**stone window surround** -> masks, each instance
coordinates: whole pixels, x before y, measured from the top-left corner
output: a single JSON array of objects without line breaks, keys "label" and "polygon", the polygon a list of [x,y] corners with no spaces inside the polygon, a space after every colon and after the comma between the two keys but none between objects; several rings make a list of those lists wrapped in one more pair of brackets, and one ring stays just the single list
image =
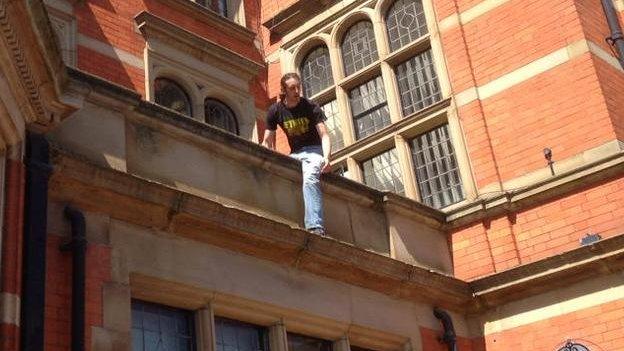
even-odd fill
[{"label": "stone window surround", "polygon": [[[350,351],[351,343],[361,348],[412,351],[411,338],[357,325],[338,321],[310,314],[304,311],[294,310],[236,296],[213,291],[206,296],[207,291],[183,284],[175,283],[136,273],[130,273],[130,289],[121,288],[128,293],[124,298],[140,300],[192,311],[195,317],[195,342],[196,350],[205,351],[216,351],[215,316],[222,317],[268,328],[269,351],[288,351],[287,333],[294,333],[332,341],[332,351]],[[124,308],[122,304],[116,308]],[[110,289],[116,289],[111,284]],[[126,306],[130,306],[129,299]]]},{"label": "stone window surround", "polygon": [[[156,0],[166,4],[169,6],[183,10],[195,17],[202,16],[201,20],[209,20],[213,25],[215,24],[222,27],[231,27],[226,29],[232,29],[236,30],[233,25],[237,25],[242,27],[246,27],[246,21],[244,4],[244,0],[227,0],[227,10],[228,16],[224,17],[211,9],[202,5],[200,5],[198,0]],[[247,30],[246,28],[239,28]]]},{"label": "stone window surround", "polygon": [[252,140],[257,140],[256,126],[257,114],[252,93],[249,89],[249,81],[262,66],[212,42],[184,30],[148,12],[143,12],[135,17],[139,29],[147,41],[144,52],[146,100],[154,102],[154,80],[159,77],[171,79],[182,86],[191,100],[193,114],[191,118],[204,121],[204,102],[206,98],[213,98],[221,101],[232,109],[237,119],[239,130],[239,136]]},{"label": "stone window surround", "polygon": [[[309,51],[322,44],[328,48],[335,83],[312,97],[316,102],[323,103],[336,99],[340,113],[345,148],[333,154],[333,161],[336,166],[348,166],[350,179],[363,183],[361,162],[372,155],[380,153],[396,147],[405,184],[405,196],[417,200],[419,196],[412,164],[409,138],[428,130],[425,126],[431,128],[448,122],[464,189],[465,199],[458,203],[445,207],[445,211],[459,207],[476,197],[476,190],[463,135],[454,103],[450,101],[451,91],[448,75],[443,57],[439,34],[431,0],[422,0],[427,21],[428,33],[394,52],[389,52],[389,41],[384,17],[395,0],[374,0],[364,2],[359,7],[317,30],[297,43],[286,43],[280,53],[283,71],[297,71],[301,62]],[[398,64],[425,50],[431,50],[443,100],[403,118],[401,108],[395,68]],[[348,102],[348,91],[354,87],[378,75],[382,76],[391,117],[391,125],[366,138],[355,140],[355,128]],[[372,21],[379,55],[379,59],[371,64],[347,77],[344,72],[340,47],[342,37],[351,26],[361,20]],[[400,133],[395,124],[401,124]],[[431,116],[436,123],[430,123]],[[433,114],[427,117],[427,111]],[[406,124],[407,119],[412,123]]]},{"label": "stone window surround", "polygon": [[64,0],[45,0],[44,3],[46,5],[49,18],[53,28],[56,31],[60,46],[62,58],[66,65],[75,67],[77,63],[77,39],[78,35],[76,18],[73,14],[72,4]]}]

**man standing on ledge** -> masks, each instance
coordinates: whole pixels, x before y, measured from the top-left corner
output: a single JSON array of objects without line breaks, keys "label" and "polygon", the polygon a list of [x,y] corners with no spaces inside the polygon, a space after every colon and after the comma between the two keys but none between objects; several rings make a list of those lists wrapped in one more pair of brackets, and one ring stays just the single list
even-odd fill
[{"label": "man standing on ledge", "polygon": [[323,202],[320,181],[320,174],[330,171],[329,157],[331,150],[330,138],[324,122],[326,118],[318,104],[300,96],[301,90],[301,79],[297,73],[287,73],[280,80],[281,93],[280,100],[270,107],[267,114],[267,128],[264,136],[263,145],[270,149],[275,150],[275,133],[278,123],[286,134],[291,151],[290,156],[302,162],[303,184],[303,194],[305,210],[305,229],[320,235],[325,235],[323,220]]}]

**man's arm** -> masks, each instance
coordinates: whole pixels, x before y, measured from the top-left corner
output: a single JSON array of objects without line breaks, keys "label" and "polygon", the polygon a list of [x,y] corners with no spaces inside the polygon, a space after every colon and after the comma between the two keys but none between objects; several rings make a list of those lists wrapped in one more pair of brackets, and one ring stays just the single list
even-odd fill
[{"label": "man's arm", "polygon": [[318,122],[316,126],[317,131],[321,139],[324,159],[324,164],[322,169],[322,173],[328,173],[331,169],[330,161],[331,147],[331,142],[329,134],[326,126],[324,122]]},{"label": "man's arm", "polygon": [[272,150],[275,150],[276,132],[277,131],[273,130],[265,129],[264,135],[263,142],[262,144],[266,147]]}]

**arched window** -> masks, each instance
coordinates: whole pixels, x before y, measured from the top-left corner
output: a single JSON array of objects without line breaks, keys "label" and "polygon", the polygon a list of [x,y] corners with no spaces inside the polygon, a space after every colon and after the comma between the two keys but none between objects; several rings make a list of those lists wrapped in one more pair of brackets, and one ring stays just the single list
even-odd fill
[{"label": "arched window", "polygon": [[333,79],[329,54],[327,47],[323,45],[311,50],[304,59],[301,64],[300,69],[302,80],[304,96],[308,97],[312,96],[333,84]]},{"label": "arched window", "polygon": [[155,78],[154,84],[155,102],[158,104],[171,109],[177,112],[191,116],[192,114],[191,101],[185,90],[177,83],[171,79],[163,78]]},{"label": "arched window", "polygon": [[216,99],[210,98],[206,98],[204,106],[205,108],[205,122],[212,125],[238,135],[239,133],[238,125],[236,117],[234,113],[227,105]]},{"label": "arched window", "polygon": [[378,55],[372,23],[364,20],[358,22],[348,29],[344,37],[341,45],[343,61],[346,75],[354,73],[370,64],[378,59]]},{"label": "arched window", "polygon": [[398,0],[390,7],[386,15],[386,23],[388,35],[390,43],[390,50],[394,51],[404,46],[422,36],[428,32],[422,1],[423,0]]}]

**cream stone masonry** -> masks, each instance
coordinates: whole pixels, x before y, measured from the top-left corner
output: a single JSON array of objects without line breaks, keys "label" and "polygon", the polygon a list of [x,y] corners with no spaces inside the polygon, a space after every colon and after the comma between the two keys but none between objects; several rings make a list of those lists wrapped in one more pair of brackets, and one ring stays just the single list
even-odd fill
[{"label": "cream stone masonry", "polygon": [[15,326],[20,326],[20,305],[21,307],[20,296],[10,293],[0,292],[0,322],[2,323],[9,324]]},{"label": "cream stone masonry", "polygon": [[619,11],[624,11],[624,0],[613,0],[615,8]]},{"label": "cream stone masonry", "polygon": [[611,302],[624,300],[624,273],[619,272],[609,276],[589,280],[553,291],[498,307],[495,311],[487,312],[483,318],[484,324],[484,334],[488,335],[515,328],[594,307]]},{"label": "cream stone masonry", "polygon": [[143,12],[136,17],[139,28],[146,38],[145,58],[146,92],[147,100],[154,101],[154,80],[161,77],[169,78],[182,86],[190,98],[192,106],[192,117],[203,122],[205,118],[204,102],[206,98],[218,99],[232,109],[237,119],[239,135],[249,140],[257,139],[256,130],[256,112],[253,96],[249,89],[249,82],[262,66],[238,55],[235,60],[224,58],[230,54],[235,55],[219,45],[193,35],[147,12]]},{"label": "cream stone masonry", "polygon": [[478,99],[486,99],[504,91],[516,85],[524,82],[540,74],[550,70],[562,64],[570,61],[586,53],[590,52],[620,71],[624,72],[615,58],[610,54],[601,49],[597,44],[587,40],[583,39],[572,43],[525,65],[517,69],[503,75],[481,86],[469,88],[457,94],[456,99],[458,106],[465,105]]},{"label": "cream stone masonry", "polygon": [[472,7],[460,13],[455,13],[441,20],[440,21],[440,30],[445,31],[455,27],[460,24],[464,25],[484,14],[495,9],[500,6],[505,4],[511,0],[484,0]]},{"label": "cream stone masonry", "polygon": [[78,33],[77,38],[77,45],[85,47],[103,55],[120,61],[133,67],[141,69],[144,69],[144,63],[143,59],[124,50],[114,47],[109,44],[87,36],[81,33]]}]

